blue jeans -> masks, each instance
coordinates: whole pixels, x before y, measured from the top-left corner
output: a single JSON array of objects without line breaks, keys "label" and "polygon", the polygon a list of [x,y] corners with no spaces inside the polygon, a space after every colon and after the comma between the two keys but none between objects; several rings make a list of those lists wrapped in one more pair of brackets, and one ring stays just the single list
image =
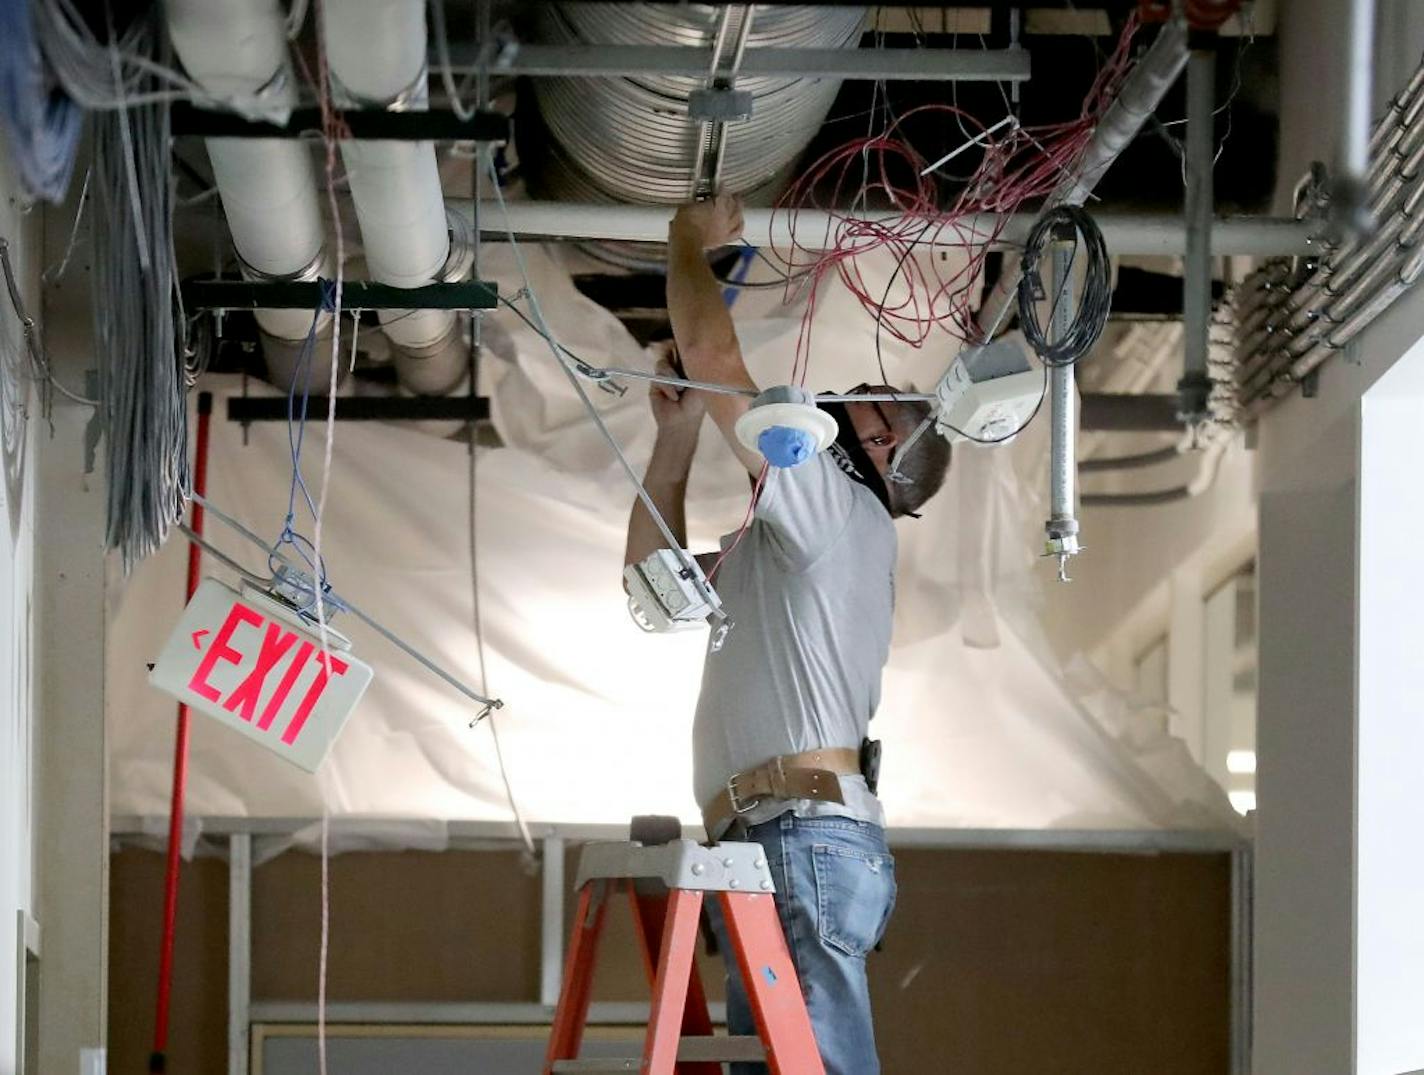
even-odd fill
[{"label": "blue jeans", "polygon": [[[723,838],[762,844],[776,887],[776,905],[806,1003],[827,1075],[878,1075],[880,1066],[875,1047],[865,957],[880,942],[896,901],[894,864],[879,826],[841,817],[798,818],[789,813],[738,834],[734,831]],[[731,1034],[756,1035],[755,1023],[716,901],[706,903],[727,967],[727,1023]],[[731,1075],[766,1075],[763,1064],[732,1064]]]}]

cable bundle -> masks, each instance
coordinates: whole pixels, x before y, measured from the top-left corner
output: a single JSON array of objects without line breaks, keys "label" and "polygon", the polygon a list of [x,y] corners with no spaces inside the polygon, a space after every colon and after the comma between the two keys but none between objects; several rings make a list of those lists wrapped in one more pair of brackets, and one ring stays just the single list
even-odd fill
[{"label": "cable bundle", "polygon": [[[769,248],[784,270],[788,298],[798,281],[810,279],[809,293],[792,378],[804,384],[817,286],[832,271],[877,320],[877,339],[881,329],[910,347],[922,347],[937,328],[963,341],[978,339],[973,288],[981,278],[988,249],[1000,238],[1004,218],[1032,202],[1050,197],[1073,173],[1130,67],[1130,46],[1140,21],[1135,13],[1128,18],[1114,50],[1099,71],[1077,118],[1065,123],[1032,127],[1012,123],[1000,134],[951,104],[923,105],[897,117],[889,116],[883,132],[849,141],[813,162],[778,201],[773,213],[772,234],[778,233],[776,215],[787,214],[786,228],[793,237],[790,249]],[[930,113],[956,121],[967,140],[983,148],[981,162],[944,208],[940,179],[903,132],[907,120]],[[883,247],[896,257],[896,267],[885,289],[872,289],[860,270],[859,257]],[[797,241],[797,217],[802,209],[827,210],[831,233],[813,246]],[[968,261],[946,272],[940,259],[914,259],[916,247],[959,246],[969,251]],[[857,216],[872,196],[887,200],[897,210],[894,216],[868,220]],[[990,227],[974,216],[979,213],[1002,214]]]},{"label": "cable bundle", "polygon": [[[1071,366],[1087,353],[1100,337],[1110,312],[1112,290],[1109,256],[1102,234],[1090,215],[1079,207],[1065,205],[1052,208],[1037,221],[1026,242],[1022,260],[1023,271],[1018,288],[1018,309],[1021,328],[1026,339],[1045,365],[1055,367]],[[1041,268],[1042,255],[1046,246],[1054,239],[1073,238],[1074,245],[1070,268],[1077,257],[1080,242],[1086,254],[1085,278],[1076,313],[1067,331],[1059,339],[1049,340],[1038,319],[1037,304],[1046,297]],[[1070,280],[1066,273],[1057,283],[1050,309],[1056,311]]]},{"label": "cable bundle", "polygon": [[[94,229],[94,292],[95,330],[107,440],[107,546],[121,551],[126,569],[159,547],[172,524],[180,520],[189,479],[187,451],[186,373],[177,330],[181,323],[172,240],[172,203],[168,154],[168,102],[153,92],[158,80],[148,76],[132,81],[111,80],[110,85],[120,95],[131,89],[149,102],[100,115],[94,126],[94,183],[101,226]],[[147,19],[125,35],[124,45],[152,52],[156,38]]]},{"label": "cable bundle", "polygon": [[[115,29],[109,4],[89,4],[83,12],[70,0],[34,0],[35,27],[46,59],[68,96],[89,111],[109,111],[182,100],[225,104],[249,116],[267,115],[267,106],[259,98],[238,96],[219,100],[175,68],[154,57],[153,11],[137,18],[121,31]],[[107,33],[102,41],[96,36],[87,15],[102,10]]]},{"label": "cable bundle", "polygon": [[72,100],[56,89],[43,61],[28,0],[0,0],[0,118],[7,132],[22,184],[33,194],[56,204],[62,201],[72,172],[82,126],[82,114]]}]

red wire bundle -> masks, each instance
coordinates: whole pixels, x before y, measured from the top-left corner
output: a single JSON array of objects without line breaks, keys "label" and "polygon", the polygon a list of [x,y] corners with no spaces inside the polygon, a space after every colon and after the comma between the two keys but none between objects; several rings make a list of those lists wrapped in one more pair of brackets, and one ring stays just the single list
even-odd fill
[{"label": "red wire bundle", "polygon": [[[771,253],[787,268],[789,296],[793,280],[808,279],[809,289],[791,379],[804,385],[808,370],[811,332],[820,282],[833,272],[893,338],[919,349],[937,328],[963,341],[977,336],[971,288],[981,276],[990,246],[1000,237],[1004,219],[1030,202],[1048,197],[1074,169],[1129,68],[1129,47],[1141,20],[1134,11],[1127,22],[1111,55],[1098,73],[1076,120],[1031,128],[1014,125],[994,136],[979,119],[950,104],[922,105],[894,119],[881,134],[851,140],[819,157],[797,178],[772,210],[771,234],[777,233],[777,216],[784,213],[792,240],[788,250],[771,244]],[[942,207],[938,178],[924,172],[928,162],[901,132],[907,121],[924,113],[955,119],[983,148],[982,162],[947,207]],[[861,271],[860,256],[885,248],[896,261],[895,277],[889,289],[874,288]],[[821,241],[810,247],[798,238],[797,217],[806,209],[827,211],[830,220]],[[952,263],[912,257],[916,247],[956,246],[970,251],[967,261]],[[874,195],[881,196],[896,209],[892,216],[866,220],[853,214]],[[975,216],[980,213],[1000,214],[990,226]],[[821,205],[823,190],[831,204]]]}]

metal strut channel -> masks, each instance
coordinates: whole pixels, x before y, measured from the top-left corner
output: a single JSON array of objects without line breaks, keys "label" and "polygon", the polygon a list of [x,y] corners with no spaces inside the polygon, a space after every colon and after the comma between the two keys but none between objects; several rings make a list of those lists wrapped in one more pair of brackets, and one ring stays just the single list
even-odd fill
[{"label": "metal strut channel", "polygon": [[753,20],[753,5],[736,5],[723,8],[705,90],[693,94],[689,100],[689,118],[702,117],[693,174],[692,199],[696,200],[714,195],[719,185],[725,153],[727,124],[733,120],[749,118],[751,105],[750,94],[738,99],[734,89],[736,79],[744,58]]},{"label": "metal strut channel", "polygon": [[[500,112],[480,111],[465,119],[444,110],[393,111],[365,108],[342,111],[341,117],[350,138],[396,141],[455,141],[485,143],[503,143],[510,140],[511,120]],[[177,101],[171,107],[170,130],[172,135],[232,138],[306,138],[321,135],[324,118],[320,109],[313,107],[294,108],[285,123],[249,118],[236,113],[200,108]]]},{"label": "metal strut channel", "polygon": [[[958,81],[996,81],[1018,83],[1031,78],[1030,54],[1019,46],[997,50],[878,47],[854,49],[768,46],[749,51],[738,73],[750,77],[953,82]],[[458,43],[451,44],[452,72],[459,74],[482,70],[494,75],[528,77],[622,78],[642,75],[704,77],[708,71],[707,49],[682,45],[611,44],[552,44],[515,42],[502,47],[490,61],[488,51],[476,52]],[[432,69],[440,59],[432,57]]]}]

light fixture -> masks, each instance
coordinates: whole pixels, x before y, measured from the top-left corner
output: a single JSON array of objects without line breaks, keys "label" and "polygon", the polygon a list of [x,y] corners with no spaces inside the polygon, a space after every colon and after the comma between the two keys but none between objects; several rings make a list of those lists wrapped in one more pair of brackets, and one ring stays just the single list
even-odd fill
[{"label": "light fixture", "polygon": [[1229,773],[1236,774],[1254,774],[1256,770],[1256,754],[1254,750],[1232,750],[1227,753],[1226,766]]}]

